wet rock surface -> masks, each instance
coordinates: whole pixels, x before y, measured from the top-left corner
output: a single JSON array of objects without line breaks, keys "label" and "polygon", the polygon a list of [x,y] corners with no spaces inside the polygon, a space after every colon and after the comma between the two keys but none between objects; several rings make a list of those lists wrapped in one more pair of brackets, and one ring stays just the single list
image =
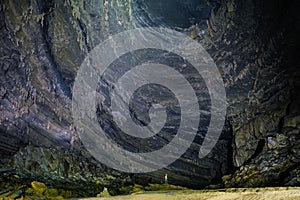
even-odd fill
[{"label": "wet rock surface", "polygon": [[[94,196],[102,191],[104,187],[116,194],[121,194],[120,187],[133,187],[136,183],[145,186],[149,183],[160,183],[162,174],[168,173],[172,184],[196,188],[202,188],[210,184],[222,183],[221,177],[225,175],[223,182],[226,187],[254,187],[272,185],[299,185],[300,143],[299,101],[299,62],[295,56],[298,51],[299,19],[296,8],[298,1],[261,1],[249,0],[242,2],[232,0],[226,1],[204,1],[193,9],[188,3],[184,5],[193,12],[204,9],[205,16],[195,16],[191,18],[183,13],[182,21],[158,21],[164,19],[160,9],[151,14],[154,7],[142,1],[131,1],[107,0],[82,2],[70,0],[65,2],[56,0],[46,1],[14,1],[2,0],[1,4],[0,25],[1,34],[0,63],[0,147],[1,181],[28,185],[35,180],[43,182],[49,187],[67,190],[78,191],[77,196]],[[130,175],[114,171],[96,162],[82,145],[72,121],[71,112],[72,89],[77,70],[87,53],[110,35],[137,27],[154,25],[154,24],[177,29],[199,41],[211,55],[222,75],[226,89],[228,106],[225,126],[219,141],[213,151],[205,159],[198,159],[197,154],[203,136],[199,135],[186,153],[173,164],[164,169],[148,174]],[[180,25],[188,20],[190,24],[185,27]],[[92,188],[89,193],[85,193],[87,188]]]}]

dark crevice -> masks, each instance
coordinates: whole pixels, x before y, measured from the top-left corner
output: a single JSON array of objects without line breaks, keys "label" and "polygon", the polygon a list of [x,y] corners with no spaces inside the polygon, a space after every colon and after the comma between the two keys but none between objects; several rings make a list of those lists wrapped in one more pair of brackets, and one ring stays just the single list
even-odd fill
[{"label": "dark crevice", "polygon": [[63,78],[59,69],[59,65],[56,61],[51,49],[51,43],[49,35],[49,24],[51,20],[51,18],[53,14],[54,5],[54,1],[52,0],[48,0],[50,1],[39,1],[39,6],[42,13],[45,13],[45,15],[42,26],[42,33],[43,41],[45,42],[46,46],[46,52],[48,55],[48,59],[50,63],[51,68],[56,78],[57,82],[58,85],[63,92],[65,96],[67,96],[70,100],[71,98],[71,92],[69,86],[65,82]]},{"label": "dark crevice", "polygon": [[266,142],[264,139],[260,139],[262,140],[259,140],[255,151],[253,155],[247,160],[245,161],[243,165],[249,165],[251,161],[255,158],[262,152]]},{"label": "dark crevice", "polygon": [[288,116],[290,114],[290,110],[292,103],[291,101],[287,106],[285,115]]},{"label": "dark crevice", "polygon": [[232,140],[234,140],[233,131],[232,125],[229,123],[228,122],[229,132],[229,136],[227,146],[227,151],[228,149],[227,156],[227,161],[228,169],[227,173],[230,174],[235,172],[235,171],[239,168],[235,167],[234,162],[234,150],[233,146],[234,141]]},{"label": "dark crevice", "polygon": [[84,24],[85,23],[82,23],[80,19],[77,19],[77,23],[79,27],[80,28],[84,39],[85,45],[89,53],[91,50],[91,48],[88,43],[88,38],[86,28]]},{"label": "dark crevice", "polygon": [[[282,133],[283,129],[284,121],[284,117],[281,117],[278,125],[278,133]],[[287,112],[287,109],[286,110]]]}]

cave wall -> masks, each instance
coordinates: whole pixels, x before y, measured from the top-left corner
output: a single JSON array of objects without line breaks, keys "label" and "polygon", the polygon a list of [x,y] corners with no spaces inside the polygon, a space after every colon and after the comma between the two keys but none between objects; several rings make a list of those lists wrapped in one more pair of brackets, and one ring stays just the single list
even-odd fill
[{"label": "cave wall", "polygon": [[[222,175],[234,173],[224,178],[225,186],[264,186],[277,181],[280,184],[287,184],[299,176],[298,169],[300,155],[299,150],[299,94],[297,90],[299,86],[299,62],[296,58],[299,28],[299,20],[296,9],[297,1],[265,1],[247,0],[242,2],[231,0],[210,1],[213,5],[205,28],[197,24],[188,28],[172,27],[189,35],[202,44],[214,60],[222,75],[226,89],[228,107],[224,131],[218,143],[210,155],[201,160],[195,158],[192,152],[198,148],[199,144],[195,143],[183,157],[167,168],[146,176],[157,182],[165,171],[175,178],[173,183],[198,188],[214,183],[220,183]],[[2,166],[23,166],[22,162],[12,158],[29,145],[48,149],[53,148],[73,154],[87,162],[92,159],[81,144],[72,121],[71,112],[72,89],[77,70],[87,53],[110,35],[137,27],[152,25],[151,21],[145,21],[142,14],[136,10],[135,5],[143,1],[100,0],[87,2],[70,0],[66,1],[52,0],[46,1],[32,0],[26,1],[10,0],[1,0],[1,50],[0,61],[1,65],[0,106],[0,149]],[[104,172],[115,173],[93,162],[93,164]],[[51,172],[41,170],[40,174]],[[161,22],[154,21],[157,26]],[[70,160],[69,167],[74,164]],[[90,172],[95,176],[96,172]]]}]

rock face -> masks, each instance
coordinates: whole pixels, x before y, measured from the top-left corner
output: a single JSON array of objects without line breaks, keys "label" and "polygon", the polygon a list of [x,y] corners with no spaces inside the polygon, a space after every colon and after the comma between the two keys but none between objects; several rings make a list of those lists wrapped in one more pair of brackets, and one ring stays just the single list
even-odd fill
[{"label": "rock face", "polygon": [[[39,177],[44,176],[52,179],[45,178],[50,184],[61,183],[61,178],[76,185],[83,183],[89,187],[93,185],[100,190],[111,185],[122,185],[127,179],[128,175],[111,170],[96,162],[83,147],[74,126],[71,111],[72,89],[77,72],[85,56],[98,44],[114,34],[137,27],[148,26],[164,26],[183,32],[201,43],[211,55],[222,75],[226,89],[228,106],[225,127],[217,144],[211,153],[203,159],[198,159],[197,152],[201,143],[201,135],[199,135],[186,153],[174,163],[164,169],[148,174],[130,175],[130,181],[145,185],[150,182],[160,182],[161,176],[168,172],[171,183],[196,188],[201,188],[213,183],[220,183],[223,175],[232,174],[223,178],[226,187],[264,186],[272,184],[285,185],[299,185],[300,138],[299,79],[299,60],[295,59],[299,41],[299,17],[297,13],[297,1],[268,1],[248,0],[241,2],[233,0],[223,1],[188,1],[182,4],[175,1],[165,1],[162,6],[158,1],[129,0],[131,1],[107,0],[82,2],[70,0],[66,1],[52,0],[47,1],[33,0],[28,1],[2,0],[0,16],[1,37],[0,60],[0,80],[0,162],[2,169],[13,169],[14,173]],[[185,8],[186,12],[175,14],[179,8]],[[165,15],[164,10],[169,10],[171,14]],[[88,167],[78,166],[78,161]]]}]

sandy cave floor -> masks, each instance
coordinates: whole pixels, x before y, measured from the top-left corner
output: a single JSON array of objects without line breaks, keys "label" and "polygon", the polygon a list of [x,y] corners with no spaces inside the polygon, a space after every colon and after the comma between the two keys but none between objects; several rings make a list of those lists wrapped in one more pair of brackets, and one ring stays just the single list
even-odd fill
[{"label": "sandy cave floor", "polygon": [[88,198],[84,200],[300,200],[300,187],[277,187],[275,188],[254,188],[242,189],[244,188],[236,189],[228,189],[225,191],[197,191],[193,190],[179,191],[155,192],[139,194],[120,196],[110,197]]}]

